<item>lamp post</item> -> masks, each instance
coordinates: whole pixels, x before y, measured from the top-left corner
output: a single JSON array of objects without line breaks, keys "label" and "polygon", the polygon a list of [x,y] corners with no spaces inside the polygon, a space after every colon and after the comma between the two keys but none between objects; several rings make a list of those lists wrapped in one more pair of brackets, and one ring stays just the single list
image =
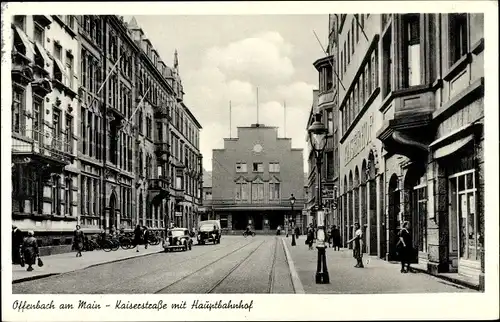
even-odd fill
[{"label": "lamp post", "polygon": [[[295,223],[295,216],[293,210],[294,212],[294,206],[296,199],[292,193],[291,196],[289,199],[291,206],[292,215],[293,221],[291,221]],[[292,237],[292,241],[291,246],[295,246],[296,245],[295,234],[293,227],[289,227],[293,230],[291,231]],[[288,224],[290,224],[290,218]]]},{"label": "lamp post", "polygon": [[308,129],[309,139],[316,159],[317,181],[317,230],[317,247],[318,251],[317,268],[315,279],[317,284],[329,284],[329,277],[326,260],[325,241],[325,220],[322,202],[321,175],[322,156],[326,145],[326,137],[327,129],[321,121],[321,113],[316,113],[314,122]]}]

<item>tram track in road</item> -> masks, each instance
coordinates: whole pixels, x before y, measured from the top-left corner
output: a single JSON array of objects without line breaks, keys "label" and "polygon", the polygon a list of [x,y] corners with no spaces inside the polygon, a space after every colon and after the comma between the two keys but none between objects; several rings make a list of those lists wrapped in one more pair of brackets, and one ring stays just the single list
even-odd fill
[{"label": "tram track in road", "polygon": [[[152,271],[148,271],[140,275],[136,276],[133,277],[125,281],[116,282],[116,281],[113,282],[103,286],[101,289],[105,290],[111,288],[111,287],[120,285],[126,283],[130,283],[131,281],[140,279],[144,277],[152,274],[156,274],[160,272],[162,272],[166,269],[164,267],[160,268],[159,268]],[[220,248],[213,248],[208,252],[200,253],[200,254],[193,257],[188,257],[181,260],[177,262],[175,262],[175,265],[179,265],[186,262],[194,260],[203,256],[205,256],[209,255],[214,252],[215,252],[228,248],[233,245],[229,244],[224,246]],[[165,254],[165,252],[160,252],[157,254]],[[175,253],[173,253],[169,255],[175,255]]]},{"label": "tram track in road", "polygon": [[[225,281],[239,268],[246,262],[251,258],[264,243],[264,240],[259,246],[246,256],[227,273],[212,286],[206,293],[208,294],[212,293]],[[271,268],[269,274],[268,282],[267,293],[271,294],[273,290],[274,279],[277,247],[277,243],[278,239],[274,237],[274,245],[273,250],[274,248],[271,264]]]},{"label": "tram track in road", "polygon": [[[255,243],[255,241],[250,241],[252,242],[246,243],[242,246],[237,248],[221,257],[220,257],[215,260],[188,274],[178,279],[164,287],[159,290],[155,291],[154,294],[159,294],[183,281],[187,280],[190,277],[219,262],[242,249],[250,245],[256,244]],[[257,250],[265,241],[262,241],[256,249],[251,252],[251,254]]]}]

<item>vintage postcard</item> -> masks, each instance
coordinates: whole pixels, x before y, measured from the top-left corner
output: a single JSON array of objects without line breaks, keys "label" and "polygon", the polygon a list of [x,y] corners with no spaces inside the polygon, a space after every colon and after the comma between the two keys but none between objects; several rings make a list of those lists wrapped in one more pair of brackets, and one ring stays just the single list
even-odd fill
[{"label": "vintage postcard", "polygon": [[498,95],[498,4],[494,2],[350,2],[190,2],[2,3],[2,255],[2,319],[6,321],[273,320],[484,319],[498,318]]}]

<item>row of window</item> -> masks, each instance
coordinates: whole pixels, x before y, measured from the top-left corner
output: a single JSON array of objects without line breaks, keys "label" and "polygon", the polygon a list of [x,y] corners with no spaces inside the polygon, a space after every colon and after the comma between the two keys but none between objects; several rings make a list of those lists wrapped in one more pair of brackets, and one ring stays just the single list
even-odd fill
[{"label": "row of window", "polygon": [[[236,163],[236,173],[248,173],[247,163],[243,162],[240,162]],[[279,162],[269,162],[269,166],[268,171],[271,173],[279,173],[280,171],[280,166]],[[261,162],[253,162],[252,165],[252,172],[257,172],[261,173],[264,172],[264,164]]]},{"label": "row of window", "polygon": [[364,29],[364,14],[356,14],[351,21],[351,29],[347,33],[347,37],[343,44],[343,47],[340,48],[340,77],[342,81],[344,74],[347,70],[347,66],[351,63],[351,56],[353,56],[355,52],[355,48],[360,39],[360,29]]},{"label": "row of window", "polygon": [[342,108],[342,134],[345,134],[348,129],[362,109],[364,105],[370,96],[376,89],[378,86],[378,50],[374,50],[371,55],[371,59],[367,60],[365,64],[359,68],[363,71],[359,74],[358,78],[353,80],[354,85],[346,94]]},{"label": "row of window", "polygon": [[187,139],[190,143],[191,142],[197,149],[199,145],[199,134],[197,130],[194,125],[190,122],[188,117],[184,115],[180,107],[175,106],[172,111],[172,116],[173,124]]},{"label": "row of window", "polygon": [[[236,201],[249,201],[250,193],[251,191],[251,201],[264,201],[265,199],[264,183],[260,182],[254,182],[250,183],[246,182],[240,182],[236,184],[235,193],[234,197]],[[280,187],[280,183],[267,182],[268,189],[266,191],[267,195],[266,196],[268,200],[281,200]]]}]

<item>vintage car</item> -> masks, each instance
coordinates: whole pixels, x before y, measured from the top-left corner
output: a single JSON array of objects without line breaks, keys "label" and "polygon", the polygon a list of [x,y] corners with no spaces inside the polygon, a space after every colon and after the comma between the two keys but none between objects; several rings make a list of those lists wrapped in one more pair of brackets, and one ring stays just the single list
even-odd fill
[{"label": "vintage car", "polygon": [[189,230],[186,228],[173,228],[167,230],[166,238],[163,241],[163,247],[166,252],[174,250],[181,250],[186,251],[192,249],[193,242],[190,236]]},{"label": "vintage car", "polygon": [[198,223],[197,240],[198,244],[204,244],[207,242],[220,243],[221,237],[221,228],[220,221],[216,220],[205,220],[207,221],[202,221]]}]

